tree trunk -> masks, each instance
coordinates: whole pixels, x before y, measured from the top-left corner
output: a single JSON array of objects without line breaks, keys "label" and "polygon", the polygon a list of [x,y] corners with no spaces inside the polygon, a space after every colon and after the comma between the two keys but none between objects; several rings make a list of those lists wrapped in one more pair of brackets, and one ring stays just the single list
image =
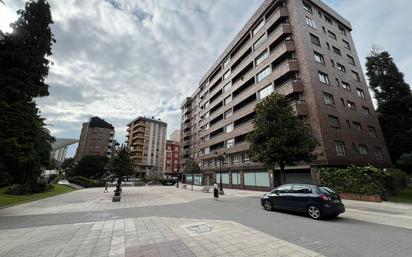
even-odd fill
[{"label": "tree trunk", "polygon": [[281,184],[285,184],[286,182],[286,178],[284,172],[285,164],[282,162],[279,163],[280,169],[280,174]]},{"label": "tree trunk", "polygon": [[194,174],[192,171],[192,182],[191,189],[193,192],[194,180]]}]

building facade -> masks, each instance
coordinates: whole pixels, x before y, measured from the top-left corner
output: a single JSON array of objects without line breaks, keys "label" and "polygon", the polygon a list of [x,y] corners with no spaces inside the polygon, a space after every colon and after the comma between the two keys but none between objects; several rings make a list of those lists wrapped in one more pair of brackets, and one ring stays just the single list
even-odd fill
[{"label": "building facade", "polygon": [[165,165],[164,172],[165,170],[165,175],[173,177],[177,177],[179,176],[180,166],[180,142],[170,140],[166,140],[166,144]]},{"label": "building facade", "polygon": [[127,142],[131,157],[135,162],[137,166],[138,172],[146,176],[163,176],[164,172],[165,151],[166,143],[167,123],[157,119],[143,117],[139,117],[128,124],[127,133]]},{"label": "building facade", "polygon": [[213,180],[222,181],[225,187],[252,189],[263,189],[272,188],[279,183],[278,172],[265,170],[261,164],[251,162],[248,153],[249,145],[246,139],[248,134],[252,131],[256,104],[275,91],[288,97],[297,116],[305,121],[320,144],[316,151],[317,159],[311,163],[303,163],[287,168],[286,178],[288,182],[312,182],[311,170],[315,167],[324,166],[364,165],[389,166],[391,163],[354,44],[351,34],[352,27],[348,21],[319,0],[266,0],[260,7],[204,76],[192,96],[186,98],[181,107],[182,111],[181,136],[182,165],[190,158],[197,160],[203,172],[201,184],[210,184]]},{"label": "building facade", "polygon": [[114,139],[115,129],[111,124],[98,117],[91,117],[90,122],[83,123],[78,146],[75,157],[75,160],[78,161],[82,158],[87,155],[92,155],[105,156],[109,158],[112,156],[112,147]]},{"label": "building facade", "polygon": [[178,129],[176,130],[170,134],[169,139],[176,142],[180,142],[180,130]]}]

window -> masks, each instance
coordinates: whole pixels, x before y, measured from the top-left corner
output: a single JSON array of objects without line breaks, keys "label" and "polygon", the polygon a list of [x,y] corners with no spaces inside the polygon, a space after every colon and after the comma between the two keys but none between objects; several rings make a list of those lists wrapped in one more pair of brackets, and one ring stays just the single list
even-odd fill
[{"label": "window", "polygon": [[317,52],[314,52],[314,58],[316,62],[323,64],[325,64],[323,55]]},{"label": "window", "polygon": [[328,30],[328,33],[329,37],[335,40],[337,40],[336,34]]},{"label": "window", "polygon": [[335,105],[335,101],[334,100],[333,95],[327,93],[323,93],[324,99],[325,104],[329,105],[333,105],[333,106]]},{"label": "window", "polygon": [[269,55],[268,51],[266,50],[260,54],[256,59],[255,61],[257,66],[258,65],[264,61]]},{"label": "window", "polygon": [[340,123],[338,117],[332,116],[329,115],[328,118],[329,126],[334,129],[339,130],[341,129]]},{"label": "window", "polygon": [[232,172],[232,184],[235,185],[240,185],[240,173],[238,172]]},{"label": "window", "polygon": [[346,154],[346,150],[344,142],[339,141],[335,141],[335,148],[337,156],[345,156]]},{"label": "window", "polygon": [[330,84],[329,80],[328,75],[324,73],[319,71],[319,79],[321,83],[329,85]]},{"label": "window", "polygon": [[341,27],[343,26],[338,26],[339,30],[339,31],[341,34],[346,36],[346,32],[345,28]]},{"label": "window", "polygon": [[228,97],[224,99],[224,103],[225,105],[229,104],[232,100],[232,96],[231,95],[229,96]]},{"label": "window", "polygon": [[346,90],[351,91],[351,87],[350,84],[349,84],[346,82],[342,81],[342,87]]},{"label": "window", "polygon": [[352,78],[357,81],[360,81],[360,78],[358,73],[354,71],[352,71]]},{"label": "window", "polygon": [[233,113],[232,109],[229,110],[224,112],[224,118],[227,118],[233,115]]},{"label": "window", "polygon": [[309,186],[301,185],[293,185],[293,193],[303,194],[312,193],[312,192]]},{"label": "window", "polygon": [[230,148],[234,146],[234,138],[227,140],[226,143],[226,148]]},{"label": "window", "polygon": [[204,148],[204,152],[205,154],[209,154],[210,150],[210,148],[208,147],[206,148]]},{"label": "window", "polygon": [[337,68],[339,71],[346,72],[346,70],[345,66],[339,63],[337,63]]},{"label": "window", "polygon": [[225,128],[225,132],[228,133],[234,130],[232,129],[234,128],[233,123],[226,125]]},{"label": "window", "polygon": [[270,74],[272,70],[271,71],[271,66],[267,66],[267,67],[257,74],[257,82],[258,82],[262,81],[265,78]]},{"label": "window", "polygon": [[371,117],[371,114],[369,108],[363,106],[362,108],[362,112],[365,117]]},{"label": "window", "polygon": [[208,111],[206,114],[205,112],[204,119],[205,119],[209,117],[210,113]]},{"label": "window", "polygon": [[274,89],[272,84],[269,85],[262,89],[258,92],[258,99],[263,99],[270,95],[273,91],[273,89]]},{"label": "window", "polygon": [[362,127],[360,123],[358,122],[353,121],[352,123],[355,130],[360,131],[362,131]]},{"label": "window", "polygon": [[368,130],[369,136],[375,138],[377,137],[375,128],[372,126],[368,126]]},{"label": "window", "polygon": [[230,68],[228,71],[224,73],[223,78],[224,80],[228,78],[230,76],[231,72]]},{"label": "window", "polygon": [[316,36],[310,33],[311,42],[315,45],[316,45],[320,47],[321,46],[320,39]]},{"label": "window", "polygon": [[307,17],[306,18],[306,24],[315,29],[316,29],[316,24],[315,23],[311,18]]},{"label": "window", "polygon": [[255,186],[268,187],[269,185],[269,179],[268,172],[264,171],[262,172],[245,172],[244,175],[244,184],[248,186]]},{"label": "window", "polygon": [[267,39],[267,35],[265,34],[261,36],[253,45],[253,49],[255,50],[259,48],[266,40]]},{"label": "window", "polygon": [[249,163],[250,161],[249,154],[247,153],[246,152],[243,156],[243,161],[242,159],[243,163]]},{"label": "window", "polygon": [[363,90],[358,88],[357,89],[357,96],[362,99],[365,99],[365,94]]},{"label": "window", "polygon": [[349,128],[351,128],[351,125],[349,120],[346,120],[347,126]]},{"label": "window", "polygon": [[303,1],[303,8],[307,11],[311,13],[312,13],[312,9],[311,4],[310,6],[307,2]]},{"label": "window", "polygon": [[333,68],[335,68],[335,63],[331,58],[331,63]]},{"label": "window", "polygon": [[326,22],[332,25],[333,23],[332,24],[332,19],[329,17],[325,15],[324,17]]},{"label": "window", "polygon": [[227,67],[229,65],[230,61],[230,57],[229,57],[224,61],[223,66],[223,68]]},{"label": "window", "polygon": [[263,20],[261,20],[258,25],[254,28],[252,32],[253,36],[255,36],[263,27],[265,23],[265,21]]},{"label": "window", "polygon": [[326,43],[328,50],[330,50],[330,46],[329,43]]},{"label": "window", "polygon": [[363,155],[367,155],[368,154],[368,150],[366,145],[361,145],[360,143],[359,148],[359,153]]},{"label": "window", "polygon": [[348,101],[347,102],[347,107],[352,110],[356,110],[356,106],[354,102]]},{"label": "window", "polygon": [[383,160],[383,153],[382,148],[378,147],[375,147],[374,149],[375,157],[379,160]]},{"label": "window", "polygon": [[349,42],[346,41],[342,39],[343,43],[344,43],[344,47],[349,50],[351,50],[351,48]]},{"label": "window", "polygon": [[340,87],[340,83],[338,78],[335,78],[336,82],[336,86],[339,87]]},{"label": "window", "polygon": [[226,92],[230,90],[228,89],[230,89],[232,85],[231,86],[231,82],[227,83],[223,88],[223,92]]},{"label": "window", "polygon": [[333,46],[332,49],[333,47],[333,52],[336,54],[341,56],[341,52],[340,49],[337,48]]},{"label": "window", "polygon": [[291,193],[292,191],[292,185],[290,184],[288,185],[284,185],[280,186],[274,190],[276,190],[276,193],[282,194],[287,193]]},{"label": "window", "polygon": [[238,164],[239,163],[239,159],[240,159],[238,154],[234,154],[233,156],[232,154],[232,163],[234,164]]},{"label": "window", "polygon": [[347,54],[348,61],[351,65],[356,66],[355,63],[354,58],[352,56],[348,55]]}]

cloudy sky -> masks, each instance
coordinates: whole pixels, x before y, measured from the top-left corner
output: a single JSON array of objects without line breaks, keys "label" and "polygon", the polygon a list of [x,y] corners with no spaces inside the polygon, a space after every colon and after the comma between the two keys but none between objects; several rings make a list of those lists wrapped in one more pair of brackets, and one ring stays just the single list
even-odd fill
[{"label": "cloudy sky", "polygon": [[[193,92],[202,76],[263,1],[264,0],[87,0],[50,0],[54,22],[53,32],[57,41],[53,48],[53,63],[48,80],[51,96],[38,100],[43,116],[46,117],[53,135],[57,137],[79,138],[81,123],[87,121],[90,115],[97,115],[116,126],[116,137],[120,142],[124,141],[127,122],[140,115],[155,116],[167,122],[169,134],[180,126],[180,105],[184,98]],[[412,26],[408,25],[412,8],[412,0],[323,0],[351,22],[354,29],[353,34],[358,52],[362,62],[374,43],[392,54],[400,68],[405,73],[407,82],[412,83]],[[0,30],[10,32],[9,24],[16,19],[16,11],[24,6],[24,0],[5,0],[5,5],[0,4]],[[75,147],[69,152],[73,154]]]}]

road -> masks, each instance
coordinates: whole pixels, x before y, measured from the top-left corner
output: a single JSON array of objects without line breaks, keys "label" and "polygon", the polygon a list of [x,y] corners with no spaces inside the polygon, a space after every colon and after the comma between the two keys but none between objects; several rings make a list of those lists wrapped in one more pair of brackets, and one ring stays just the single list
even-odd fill
[{"label": "road", "polygon": [[[36,243],[43,243],[47,239],[32,242],[28,239],[18,241],[24,231],[33,235],[42,235],[48,231],[60,231],[72,229],[74,225],[85,224],[92,225],[121,221],[126,232],[124,247],[117,251],[111,246],[106,251],[96,252],[96,246],[99,242],[99,238],[91,241],[94,245],[92,252],[85,245],[84,256],[141,256],[127,250],[134,245],[127,241],[127,222],[132,221],[136,224],[146,219],[163,218],[158,223],[164,222],[172,232],[178,228],[169,224],[175,222],[174,226],[199,221],[209,224],[222,220],[222,230],[229,233],[221,240],[230,242],[230,237],[236,235],[230,231],[230,227],[248,230],[245,234],[256,235],[245,242],[267,240],[252,246],[257,256],[281,256],[277,253],[268,251],[260,252],[266,246],[263,242],[276,244],[277,240],[290,244],[290,250],[296,246],[304,248],[307,252],[301,250],[300,254],[285,252],[283,256],[316,256],[316,254],[327,256],[396,256],[403,257],[412,256],[412,227],[401,225],[412,220],[408,219],[409,212],[403,213],[383,209],[367,207],[368,205],[354,203],[342,217],[331,220],[316,221],[304,216],[279,212],[266,212],[260,205],[257,193],[233,193],[222,197],[215,202],[210,194],[170,187],[148,187],[143,188],[125,188],[122,203],[111,203],[109,194],[103,194],[101,189],[87,189],[9,208],[0,210],[0,241],[2,245],[13,240],[16,244],[0,251],[0,256],[35,256],[32,251],[20,249],[29,249]],[[80,256],[72,251],[64,251],[64,240],[58,240],[50,252],[34,252],[39,256]],[[237,250],[214,253],[212,246],[210,252],[204,252],[203,256],[214,255],[228,256]],[[398,214],[403,223],[388,225],[381,224],[380,220],[396,220]],[[192,249],[189,244],[187,252],[178,256],[202,256]],[[72,242],[77,236],[77,230],[65,239]],[[163,256],[159,252],[148,252],[147,256]],[[407,205],[400,206],[399,210],[410,210]],[[134,232],[137,238],[142,238],[138,229]],[[230,246],[222,243],[222,250]],[[85,232],[81,236],[91,235]],[[109,241],[113,242],[113,235]]]}]

